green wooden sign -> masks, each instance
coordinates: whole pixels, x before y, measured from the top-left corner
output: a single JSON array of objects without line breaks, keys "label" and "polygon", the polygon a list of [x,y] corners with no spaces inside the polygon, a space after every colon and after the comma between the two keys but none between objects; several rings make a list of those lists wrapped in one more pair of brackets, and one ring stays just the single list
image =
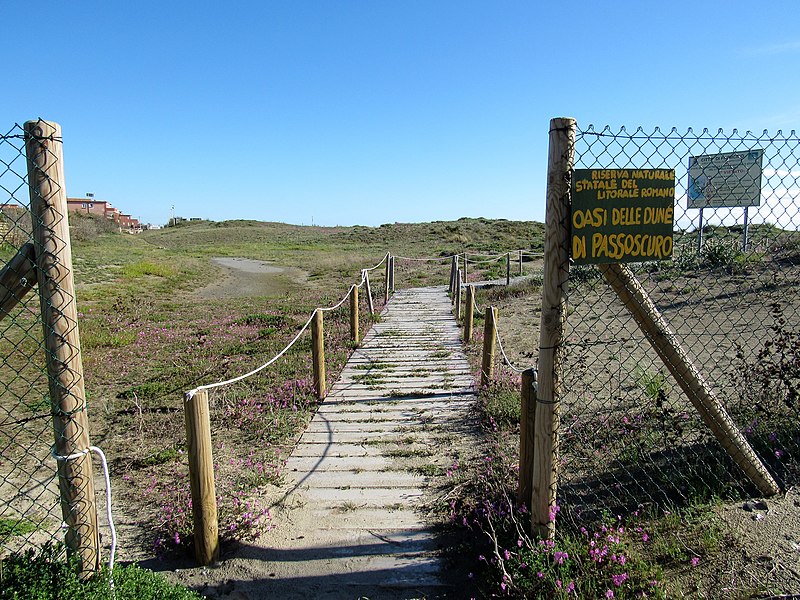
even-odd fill
[{"label": "green wooden sign", "polygon": [[670,169],[577,169],[573,171],[572,186],[571,239],[571,256],[575,264],[591,264],[652,261],[670,259],[672,255],[675,187],[675,171]]}]

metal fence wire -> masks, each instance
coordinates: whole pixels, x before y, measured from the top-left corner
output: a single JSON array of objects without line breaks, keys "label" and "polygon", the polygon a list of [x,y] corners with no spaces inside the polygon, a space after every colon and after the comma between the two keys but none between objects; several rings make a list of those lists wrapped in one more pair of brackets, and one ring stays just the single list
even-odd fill
[{"label": "metal fence wire", "polygon": [[[800,480],[800,437],[798,430],[800,399],[800,316],[798,312],[800,261],[800,142],[794,131],[787,135],[724,132],[595,128],[591,126],[577,131],[574,152],[575,169],[675,169],[674,244],[672,260],[629,264],[695,367],[769,473],[784,491]],[[564,333],[563,397],[560,404],[559,487],[560,516],[578,523],[608,513],[626,516],[647,506],[662,509],[718,498],[730,500],[762,496],[702,418],[596,265],[571,266],[567,287],[568,311]],[[714,198],[733,195],[735,186],[747,187],[753,172],[742,167],[741,156],[762,157],[760,190],[750,206],[716,206]],[[729,190],[711,190],[722,180]]]},{"label": "metal fence wire", "polygon": [[[39,300],[38,294],[28,293],[11,311],[0,311],[0,359],[3,376],[0,380],[0,548],[3,554],[19,550],[28,545],[39,546],[45,542],[62,540],[58,487],[54,460],[51,456],[52,421]],[[0,252],[9,276],[19,275],[10,261],[25,247],[33,244],[24,135],[21,125],[16,125],[0,137]],[[5,296],[15,294],[3,285],[0,289]]]}]

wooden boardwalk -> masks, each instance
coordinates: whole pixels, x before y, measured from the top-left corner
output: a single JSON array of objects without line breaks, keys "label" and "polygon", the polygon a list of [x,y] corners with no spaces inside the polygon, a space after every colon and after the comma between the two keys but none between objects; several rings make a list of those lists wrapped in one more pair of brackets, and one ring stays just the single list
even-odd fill
[{"label": "wooden boardwalk", "polygon": [[291,488],[285,504],[292,509],[286,512],[291,521],[259,554],[272,563],[273,576],[246,590],[237,585],[247,598],[272,598],[389,599],[459,597],[443,580],[437,537],[425,524],[417,508],[425,496],[426,474],[442,466],[449,458],[437,456],[442,436],[452,435],[457,423],[464,423],[474,396],[474,381],[461,348],[461,337],[444,287],[399,290],[351,358],[287,462]]}]

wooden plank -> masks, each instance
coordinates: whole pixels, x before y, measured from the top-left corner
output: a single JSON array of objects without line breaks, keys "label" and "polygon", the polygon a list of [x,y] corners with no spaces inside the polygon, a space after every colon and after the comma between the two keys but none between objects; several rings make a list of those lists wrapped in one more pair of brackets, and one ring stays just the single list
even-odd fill
[{"label": "wooden plank", "polygon": [[32,288],[36,280],[34,244],[27,242],[0,272],[0,320],[5,317]]}]

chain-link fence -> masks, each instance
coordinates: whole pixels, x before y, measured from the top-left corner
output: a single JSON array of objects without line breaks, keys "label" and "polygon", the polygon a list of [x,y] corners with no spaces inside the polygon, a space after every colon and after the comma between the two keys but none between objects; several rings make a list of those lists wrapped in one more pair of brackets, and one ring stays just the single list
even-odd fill
[{"label": "chain-link fence", "polygon": [[[574,149],[574,169],[615,169],[610,179],[634,177],[639,169],[674,170],[674,247],[671,260],[629,263],[632,279],[623,281],[621,271],[593,265],[572,266],[569,272],[567,314],[563,340],[563,394],[560,401],[558,502],[561,518],[579,527],[608,515],[659,514],[719,499],[738,502],[771,494],[752,472],[759,471],[786,492],[798,483],[800,475],[800,316],[798,312],[800,275],[800,142],[796,135],[680,131],[594,129],[578,129]],[[626,308],[623,297],[634,293],[637,280],[669,329],[643,326],[640,306]],[[756,504],[751,520],[788,519],[795,506],[793,499],[777,495],[781,504]],[[622,209],[613,216],[611,208],[626,205],[626,201],[601,203],[618,225],[642,225],[642,215]],[[794,556],[797,530],[773,539],[774,551]],[[655,347],[671,342],[689,363],[683,369]],[[613,235],[598,234],[596,252],[612,254]],[[742,515],[719,510],[720,520],[741,525]],[[575,236],[575,205],[569,222]],[[573,260],[577,250],[569,241]],[[625,197],[617,192],[605,198]]]},{"label": "chain-link fence", "polygon": [[[64,187],[60,127],[41,120],[14,127],[0,137],[0,254],[5,265],[0,276],[0,355],[2,366],[0,383],[0,552],[7,553],[53,541],[66,541],[67,547],[77,553],[85,569],[94,570],[98,559],[97,524],[79,341]],[[25,293],[36,287],[39,293]]]}]

